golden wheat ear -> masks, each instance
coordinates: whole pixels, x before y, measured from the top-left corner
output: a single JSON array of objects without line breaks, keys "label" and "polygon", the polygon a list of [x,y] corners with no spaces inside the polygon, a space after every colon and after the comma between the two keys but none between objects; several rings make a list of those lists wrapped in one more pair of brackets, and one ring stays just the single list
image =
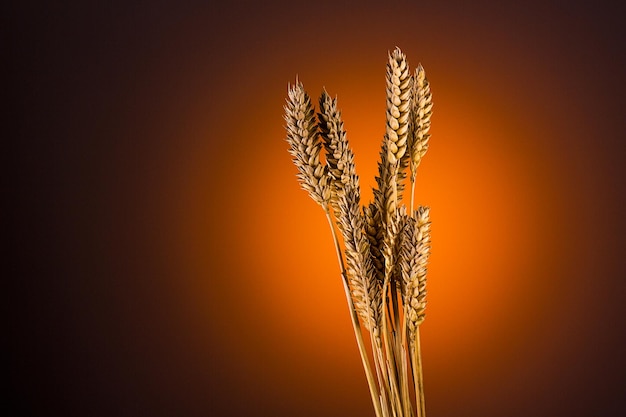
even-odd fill
[{"label": "golden wheat ear", "polygon": [[411,182],[415,181],[416,172],[419,165],[428,148],[428,143],[430,136],[429,132],[431,124],[430,120],[433,106],[430,86],[424,70],[420,63],[413,77],[412,95],[413,99],[411,105],[411,126],[409,138],[409,150],[411,162]]},{"label": "golden wheat ear", "polygon": [[347,273],[350,283],[350,290],[356,309],[367,328],[373,335],[378,336],[381,307],[381,295],[379,282],[375,278],[375,271],[371,257],[369,240],[365,232],[363,217],[360,212],[360,207],[358,203],[358,197],[354,190],[347,188],[339,197],[338,204],[340,211],[339,217],[344,238],[347,267]]},{"label": "golden wheat ear", "polygon": [[320,134],[325,150],[326,161],[331,181],[331,204],[337,216],[340,211],[338,201],[341,195],[349,188],[351,193],[356,193],[356,204],[360,204],[360,195],[359,178],[356,172],[354,160],[354,155],[349,145],[341,114],[337,107],[337,98],[331,98],[325,90],[323,90],[319,100],[318,126]]},{"label": "golden wheat ear", "polygon": [[410,207],[413,211],[415,188],[415,181],[418,167],[427,151],[430,137],[429,131],[431,124],[430,120],[433,106],[430,85],[426,77],[425,72],[421,64],[419,64],[413,77],[412,95],[408,149],[410,157],[410,172],[411,194]]},{"label": "golden wheat ear", "polygon": [[407,147],[409,130],[411,94],[412,79],[406,57],[398,48],[389,54],[386,70],[386,128],[381,151],[381,159],[379,163],[379,174],[376,179],[378,188],[375,192],[375,200],[381,212],[386,213],[385,218],[393,215],[400,199],[403,188],[403,180],[406,176],[405,169],[408,165]]},{"label": "golden wheat ear", "polygon": [[284,107],[287,136],[286,139],[290,146],[289,151],[298,170],[297,176],[302,188],[308,192],[311,198],[327,210],[331,195],[327,169],[325,165],[320,162],[320,153],[322,149],[322,144],[319,137],[315,121],[314,110],[309,96],[304,89],[303,85],[296,78],[296,83],[288,88],[288,94],[287,103]]},{"label": "golden wheat ear", "polygon": [[418,326],[422,323],[425,317],[426,299],[426,282],[427,266],[430,253],[430,213],[429,208],[420,206],[407,221],[400,238],[399,264],[402,280],[402,288],[403,300],[407,322],[408,337],[410,341],[415,340]]}]

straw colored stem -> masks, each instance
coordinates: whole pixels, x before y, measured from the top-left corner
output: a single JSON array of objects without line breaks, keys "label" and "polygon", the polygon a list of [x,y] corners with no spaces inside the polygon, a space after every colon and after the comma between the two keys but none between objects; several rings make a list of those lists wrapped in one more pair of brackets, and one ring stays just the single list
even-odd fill
[{"label": "straw colored stem", "polygon": [[382,288],[383,300],[383,317],[382,321],[383,325],[383,339],[385,343],[385,349],[387,354],[388,374],[390,381],[389,381],[391,389],[391,395],[395,404],[392,409],[401,412],[402,408],[400,398],[400,392],[398,383],[396,362],[395,357],[395,351],[392,345],[390,337],[391,333],[388,326],[388,304],[387,300],[388,296],[389,279],[387,278],[384,283]]},{"label": "straw colored stem", "polygon": [[[400,324],[400,310],[398,300],[398,289],[397,284],[394,279],[391,283],[391,289],[392,305],[394,321],[392,332],[394,336],[394,345],[395,351],[394,351],[396,370],[396,374],[398,375],[399,393],[401,402],[403,405],[406,401],[403,388],[405,384],[404,375],[401,368],[404,364],[404,359],[402,349],[402,336],[404,333],[403,328]],[[406,417],[408,415],[403,408],[403,413]]]},{"label": "straw colored stem", "polygon": [[411,361],[414,381],[416,400],[417,417],[425,417],[424,389],[423,388],[423,379],[420,342],[419,327],[415,331],[415,340],[411,344]]},{"label": "straw colored stem", "polygon": [[328,209],[326,215],[331,231],[341,272],[343,287],[349,307],[351,320],[362,362],[365,372],[375,412],[377,417],[385,417],[382,413],[376,381],[372,371],[370,362],[366,351],[362,333],[357,313],[353,303],[350,291],[346,272],[337,235]]},{"label": "straw colored stem", "polygon": [[415,186],[415,182],[414,178],[411,178],[411,187],[410,206],[410,215],[413,216],[414,210],[414,200]]},{"label": "straw colored stem", "polygon": [[402,361],[402,384],[404,403],[404,413],[406,417],[412,416],[412,410],[409,389],[408,367],[407,364],[407,337],[406,312],[403,316],[401,329],[402,331],[401,349]]},{"label": "straw colored stem", "polygon": [[380,391],[380,400],[385,406],[383,409],[383,414],[388,417],[389,417],[389,411],[387,405],[389,402],[390,390],[383,353],[382,344],[379,336],[375,341],[372,336],[372,346],[374,353],[374,360],[376,368],[376,374],[378,378]]},{"label": "straw colored stem", "polygon": [[425,402],[424,393],[423,376],[423,372],[421,356],[421,347],[419,327],[416,330],[416,350],[418,373],[418,381],[416,384],[419,388],[419,396],[420,417],[425,417]]}]

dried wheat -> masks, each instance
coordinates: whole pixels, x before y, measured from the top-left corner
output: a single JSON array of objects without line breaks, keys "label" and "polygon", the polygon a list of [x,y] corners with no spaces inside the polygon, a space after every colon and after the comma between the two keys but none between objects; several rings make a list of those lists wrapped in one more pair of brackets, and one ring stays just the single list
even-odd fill
[{"label": "dried wheat", "polygon": [[[341,117],[341,113],[337,108],[337,98],[332,99],[324,89],[319,100],[320,110],[318,114],[318,124],[321,137],[324,145],[326,161],[331,180],[331,203],[336,214],[339,213],[338,198],[344,191],[347,186],[359,196],[360,194],[359,183],[359,179],[356,173],[354,161],[354,155],[349,145]],[[357,197],[357,207],[360,202]]]},{"label": "dried wheat", "polygon": [[403,300],[407,322],[409,340],[414,340],[417,327],[423,322],[425,316],[426,298],[426,279],[427,265],[430,253],[430,229],[429,208],[420,206],[415,212],[413,217],[408,218],[402,232],[399,253],[399,265],[401,273],[403,289]]},{"label": "dried wheat", "polygon": [[368,329],[374,336],[378,338],[381,307],[381,287],[379,281],[375,279],[375,271],[371,260],[370,245],[368,238],[364,231],[364,225],[356,193],[349,188],[339,196],[338,205],[340,210],[339,221],[344,238],[348,275],[351,286],[351,291],[355,305]]},{"label": "dried wheat", "polygon": [[384,247],[384,232],[381,226],[382,222],[381,215],[377,205],[373,202],[368,205],[363,207],[363,212],[365,223],[365,231],[370,243],[370,249],[371,257],[375,272],[375,277],[382,286],[384,279],[384,262],[385,262],[383,253]]},{"label": "dried wheat", "polygon": [[[430,228],[429,209],[424,206],[413,212],[413,203],[416,171],[428,147],[432,103],[429,83],[420,64],[412,77],[405,55],[397,48],[388,55],[386,71],[386,128],[381,149],[373,201],[361,208],[359,181],[336,98],[331,98],[325,90],[321,93],[316,124],[313,106],[301,83],[289,87],[285,116],[288,142],[301,186],[325,211],[334,242],[353,327],[377,417],[414,417],[409,391],[408,356],[413,379],[416,417],[425,417],[419,327],[425,318],[427,265],[430,252]],[[411,186],[411,216],[407,214],[406,206],[399,206],[409,166]],[[372,371],[364,342],[360,322],[369,330],[376,375]],[[343,256],[341,247],[336,228],[343,238]],[[323,152],[325,163],[319,161]]]},{"label": "dried wheat", "polygon": [[331,190],[328,182],[327,167],[320,162],[320,152],[322,148],[322,144],[319,138],[315,121],[313,107],[309,96],[304,89],[302,84],[296,80],[296,84],[288,90],[287,104],[284,108],[287,134],[287,140],[290,145],[290,154],[294,157],[293,161],[299,171],[297,176],[302,188],[308,192],[312,198],[326,210],[331,196]]},{"label": "dried wheat", "polygon": [[385,199],[387,215],[391,215],[395,209],[399,200],[398,191],[398,186],[402,181],[403,172],[401,168],[407,164],[402,162],[406,160],[411,96],[411,85],[412,79],[410,75],[409,65],[404,54],[397,48],[389,56],[386,77],[386,91],[387,101],[385,143],[387,168],[384,173],[386,182]]},{"label": "dried wheat", "polygon": [[430,136],[429,132],[431,124],[430,120],[432,112],[432,97],[429,83],[425,75],[425,71],[420,63],[416,70],[413,78],[412,95],[413,99],[411,103],[411,125],[409,137],[409,150],[411,162],[411,182],[414,183],[418,167],[428,148],[428,143]]}]

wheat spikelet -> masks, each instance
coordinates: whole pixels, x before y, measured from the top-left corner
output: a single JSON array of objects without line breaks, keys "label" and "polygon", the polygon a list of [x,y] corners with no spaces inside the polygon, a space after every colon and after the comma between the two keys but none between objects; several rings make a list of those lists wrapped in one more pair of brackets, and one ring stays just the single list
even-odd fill
[{"label": "wheat spikelet", "polygon": [[296,84],[289,87],[287,103],[284,107],[287,135],[286,141],[290,144],[289,152],[293,157],[293,161],[299,171],[297,176],[302,188],[308,192],[311,198],[327,210],[331,195],[326,166],[320,162],[320,152],[322,148],[322,144],[319,138],[315,121],[314,112],[309,95],[305,91],[302,84],[296,80]]},{"label": "wheat spikelet", "polygon": [[357,196],[357,204],[358,206],[360,193],[359,184],[359,179],[355,170],[354,155],[349,145],[341,117],[341,113],[337,108],[337,98],[332,99],[324,89],[319,99],[320,109],[318,116],[318,124],[320,133],[326,153],[326,161],[331,180],[331,204],[336,214],[340,212],[338,205],[339,196],[348,186]]},{"label": "wheat spikelet", "polygon": [[381,285],[375,278],[375,270],[371,261],[370,244],[367,236],[364,232],[364,224],[359,205],[358,194],[348,186],[340,195],[338,200],[340,229],[342,230],[344,238],[348,277],[351,285],[351,292],[357,311],[374,337],[378,337],[381,308]]},{"label": "wheat spikelet", "polygon": [[[393,170],[387,159],[387,144],[384,139],[379,153],[380,159],[378,163],[378,176],[375,177],[377,188],[373,188],[374,202],[382,213],[386,213],[387,202],[392,196],[392,182],[396,188],[395,193],[398,202],[401,200],[405,185],[403,181],[406,177],[406,169],[409,164],[409,157],[407,153],[402,157],[397,171],[397,175],[393,178]],[[382,216],[382,222],[385,223],[387,216]]]},{"label": "wheat spikelet", "polygon": [[428,143],[430,136],[429,132],[431,124],[430,120],[432,112],[432,97],[429,83],[425,75],[425,71],[420,63],[416,70],[413,78],[411,110],[411,125],[409,137],[409,146],[411,174],[411,182],[415,181],[417,169],[428,148]]},{"label": "wheat spikelet", "polygon": [[378,174],[375,178],[377,186],[373,191],[374,196],[374,200],[377,210],[381,217],[382,222],[378,224],[381,226],[386,222],[387,216],[387,204],[386,202],[388,190],[390,189],[391,179],[391,170],[387,158],[387,142],[384,138],[381,148],[380,155],[380,159],[378,163]]},{"label": "wheat spikelet", "polygon": [[382,284],[384,280],[384,261],[385,263],[383,252],[384,236],[384,232],[381,226],[382,221],[380,212],[377,205],[373,202],[368,205],[363,207],[363,213],[365,224],[365,228],[366,234],[370,243],[370,251],[375,273],[375,278]]},{"label": "wheat spikelet", "polygon": [[396,210],[396,214],[394,216],[390,217],[385,227],[387,227],[383,242],[383,253],[385,269],[384,277],[386,281],[397,279],[399,276],[399,270],[397,267],[397,263],[399,248],[399,237],[404,227],[407,217],[405,206],[401,206]]},{"label": "wheat spikelet", "polygon": [[398,257],[398,261],[402,279],[403,302],[405,307],[405,314],[407,318],[408,335],[410,340],[414,340],[417,327],[424,321],[426,302],[426,281],[427,265],[430,252],[430,229],[429,208],[420,206],[415,212],[413,217],[408,218],[400,238],[401,242]]}]

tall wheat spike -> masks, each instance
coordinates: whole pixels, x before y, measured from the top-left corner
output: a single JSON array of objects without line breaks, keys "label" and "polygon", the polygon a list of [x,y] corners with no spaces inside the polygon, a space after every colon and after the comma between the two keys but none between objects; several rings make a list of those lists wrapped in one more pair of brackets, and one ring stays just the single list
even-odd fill
[{"label": "tall wheat spike", "polygon": [[378,329],[380,306],[380,287],[375,278],[375,271],[371,260],[370,243],[365,233],[363,217],[360,212],[360,197],[359,180],[355,170],[354,155],[349,145],[340,112],[337,107],[337,100],[331,98],[324,89],[319,99],[320,109],[318,116],[320,135],[323,141],[330,180],[331,196],[331,203],[337,217],[337,224],[344,238],[346,260],[348,265],[347,271],[355,306],[371,333],[378,334]]},{"label": "tall wheat spike", "polygon": [[403,290],[404,313],[407,337],[409,341],[409,356],[412,364],[413,376],[415,383],[416,395],[418,406],[417,415],[425,416],[422,369],[421,360],[419,326],[425,319],[426,296],[426,281],[427,265],[430,252],[430,227],[429,208],[420,206],[414,213],[412,217],[408,218],[400,238],[401,242],[399,253],[399,267],[401,271]]},{"label": "tall wheat spike", "polygon": [[354,193],[343,193],[339,199],[340,214],[339,221],[342,226],[348,270],[348,276],[350,280],[352,294],[355,306],[366,324],[368,329],[374,337],[378,337],[381,308],[381,286],[374,276],[375,272],[371,260],[369,240],[364,232],[363,220],[357,200]]},{"label": "tall wheat spike", "polygon": [[419,64],[413,77],[411,110],[410,115],[410,125],[408,143],[410,157],[411,185],[411,210],[413,210],[414,188],[417,169],[421,161],[428,149],[428,144],[430,136],[429,132],[431,124],[430,120],[432,112],[432,96],[430,90],[430,85],[426,77],[425,72],[421,64]]},{"label": "tall wheat spike", "polygon": [[381,211],[385,213],[387,218],[395,214],[395,209],[400,198],[399,191],[402,187],[402,180],[405,174],[403,169],[406,165],[406,159],[411,97],[411,86],[412,80],[408,63],[404,54],[397,48],[389,55],[386,73],[386,129],[381,154],[381,160],[379,164],[379,177],[377,178],[378,190],[375,190],[375,197]]},{"label": "tall wheat spike", "polygon": [[[422,206],[413,211],[416,171],[428,148],[432,103],[430,87],[421,64],[412,76],[405,56],[397,47],[388,57],[386,69],[386,127],[381,150],[373,202],[361,206],[359,180],[336,98],[331,98],[325,90],[321,93],[316,124],[312,103],[302,84],[297,81],[294,86],[289,86],[285,115],[287,138],[301,187],[324,209],[332,233],[351,319],[375,411],[377,417],[425,417],[423,382],[419,327],[425,319],[427,266],[430,254],[430,209]],[[411,186],[410,210],[400,205],[406,176],[409,169]],[[372,369],[361,329],[361,321],[369,332],[375,373]],[[411,396],[409,386],[412,382],[416,395]],[[343,247],[336,231],[341,231]],[[323,153],[325,164],[319,160]]]},{"label": "tall wheat spike", "polygon": [[[340,112],[337,107],[337,98],[332,99],[324,89],[319,100],[320,110],[318,114],[318,124],[325,151],[326,161],[331,182],[331,204],[336,213],[340,213],[338,202],[345,189],[349,187],[352,192],[360,196],[359,178],[355,171],[354,155],[349,145]],[[360,199],[357,197],[356,205],[360,205]]]},{"label": "tall wheat spike", "polygon": [[414,340],[417,327],[424,321],[426,302],[426,281],[427,265],[430,253],[430,225],[429,208],[420,206],[413,216],[407,219],[401,235],[398,261],[401,273],[403,288],[403,299],[407,321],[409,340]]},{"label": "tall wheat spike", "polygon": [[312,199],[318,203],[326,210],[331,196],[331,190],[326,166],[320,162],[320,153],[322,146],[317,130],[317,125],[315,121],[314,110],[309,96],[304,89],[303,85],[296,80],[296,84],[288,89],[288,96],[287,105],[284,106],[287,135],[287,140],[290,145],[290,154],[294,157],[293,161],[299,171],[298,178],[302,188],[308,192]]}]

